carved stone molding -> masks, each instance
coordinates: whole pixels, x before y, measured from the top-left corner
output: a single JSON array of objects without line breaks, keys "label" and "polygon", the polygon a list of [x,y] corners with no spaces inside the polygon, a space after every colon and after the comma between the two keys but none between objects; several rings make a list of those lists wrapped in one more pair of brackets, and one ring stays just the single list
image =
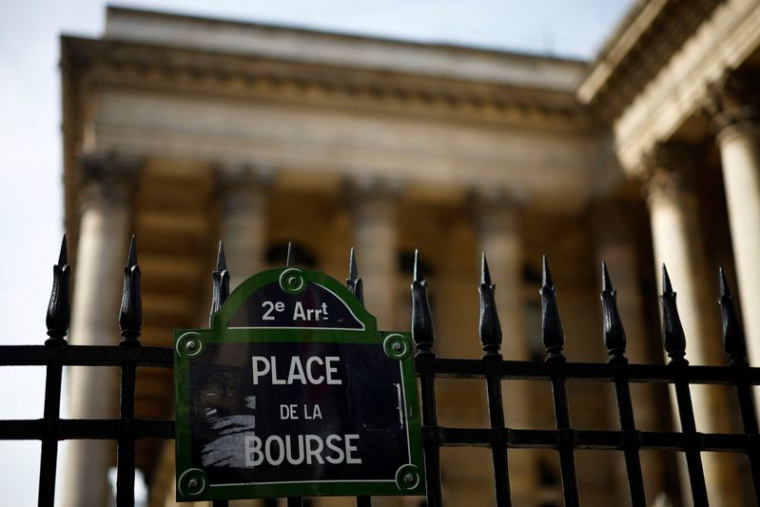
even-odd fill
[{"label": "carved stone molding", "polygon": [[394,111],[401,114],[433,116],[466,121],[524,125],[526,121],[560,129],[592,127],[596,125],[576,102],[572,93],[559,94],[494,83],[463,81],[397,73],[389,80],[389,72],[368,69],[332,67],[310,63],[284,61],[252,56],[242,59],[238,56],[173,48],[159,48],[121,41],[107,40],[89,41],[65,37],[67,64],[91,69],[93,80],[102,86],[149,86],[160,89],[249,97],[282,103],[306,103],[345,109]]},{"label": "carved stone molding", "polygon": [[520,228],[522,213],[527,196],[523,193],[501,187],[496,186],[472,189],[467,198],[469,210],[481,234],[488,234],[500,231],[505,232],[518,232]]},{"label": "carved stone molding", "polygon": [[708,87],[708,99],[704,107],[704,111],[712,121],[718,133],[731,126],[742,126],[747,125],[757,129],[760,125],[760,70],[743,68],[726,71],[719,80]]},{"label": "carved stone molding", "polygon": [[225,214],[248,213],[256,212],[261,213],[265,212],[266,198],[276,178],[276,169],[271,166],[261,164],[257,165],[245,163],[218,163],[215,167],[216,194]]},{"label": "carved stone molding", "polygon": [[111,152],[106,154],[91,154],[80,156],[79,169],[79,181],[81,186],[80,203],[85,209],[91,206],[122,206],[133,192],[138,182],[139,172],[144,162],[142,157]]},{"label": "carved stone molding", "polygon": [[405,183],[402,179],[377,176],[353,177],[346,180],[346,196],[345,204],[355,223],[361,226],[368,226],[374,224],[388,223],[395,219],[399,202],[403,194]]},{"label": "carved stone molding", "polygon": [[358,176],[350,178],[346,182],[350,202],[351,206],[361,202],[372,201],[396,201],[401,198],[405,185],[404,179],[375,175],[369,175],[367,176]]},{"label": "carved stone molding", "polygon": [[724,0],[693,0],[688,2],[672,0],[657,2],[638,2],[599,54],[579,92],[582,101],[590,103],[604,119],[612,119],[620,115],[670,61],[674,54],[681,50]]},{"label": "carved stone molding", "polygon": [[647,200],[654,196],[666,196],[675,197],[694,193],[694,170],[696,163],[694,148],[684,143],[671,142],[669,143],[658,143],[648,152],[642,158],[644,182],[643,187],[644,195]]}]

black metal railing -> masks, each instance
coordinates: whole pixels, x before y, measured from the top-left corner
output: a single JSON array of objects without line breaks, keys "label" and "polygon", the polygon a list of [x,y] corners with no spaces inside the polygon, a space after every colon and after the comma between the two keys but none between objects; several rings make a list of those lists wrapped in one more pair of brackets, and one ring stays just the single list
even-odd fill
[{"label": "black metal railing", "polygon": [[[442,446],[473,446],[490,447],[493,453],[496,506],[510,506],[507,449],[553,449],[559,453],[561,480],[565,506],[579,506],[578,484],[574,456],[575,449],[624,451],[631,505],[641,507],[647,506],[640,462],[640,451],[655,450],[682,452],[686,456],[692,499],[695,506],[708,506],[708,498],[701,458],[702,451],[744,453],[749,457],[755,501],[760,506],[760,444],[752,386],[760,384],[760,369],[748,367],[744,336],[724,273],[720,271],[720,299],[724,347],[730,361],[730,366],[690,366],[685,358],[686,342],[669,276],[663,264],[662,334],[669,361],[667,365],[631,365],[625,356],[626,340],[609,274],[603,263],[602,300],[604,342],[609,354],[608,364],[568,363],[563,355],[564,339],[554,286],[546,259],[543,264],[543,283],[540,291],[542,303],[542,338],[547,354],[545,362],[508,361],[500,357],[501,334],[487,262],[484,255],[481,286],[480,337],[484,352],[482,360],[437,359],[432,351],[434,334],[424,279],[416,272],[413,287],[413,314],[412,333],[418,348],[416,366],[421,382],[424,421],[423,434],[426,461],[428,506],[442,506],[439,451]],[[439,427],[436,418],[435,381],[437,377],[486,379],[491,429],[466,429]],[[501,392],[501,379],[551,381],[556,425],[556,430],[526,430],[505,428]],[[587,431],[575,429],[570,425],[567,380],[579,380],[614,383],[620,422],[619,431]],[[695,384],[726,384],[735,386],[744,434],[699,433],[696,429],[690,386]],[[682,432],[641,431],[636,429],[629,383],[674,383]]]},{"label": "black metal railing", "polygon": [[[142,309],[140,291],[140,270],[137,263],[135,238],[131,240],[127,264],[124,270],[124,289],[119,317],[122,339],[117,346],[92,346],[70,345],[65,339],[70,321],[71,310],[69,297],[70,273],[67,258],[66,240],[64,236],[58,263],[54,267],[54,281],[46,319],[49,337],[43,345],[12,345],[0,346],[0,366],[46,366],[46,382],[43,418],[34,420],[0,420],[0,440],[38,440],[42,442],[38,498],[38,506],[53,506],[55,497],[56,467],[59,441],[77,439],[111,440],[117,442],[117,507],[134,506],[135,456],[135,440],[149,438],[174,439],[174,421],[147,420],[135,418],[135,389],[137,368],[146,366],[166,368],[173,368],[173,352],[172,348],[140,346],[139,338],[142,321]],[[121,370],[121,393],[119,418],[103,420],[66,420],[60,418],[62,370],[64,366],[118,366]]]},{"label": "black metal railing", "polygon": [[[756,501],[760,505],[760,442],[752,387],[760,384],[760,368],[749,368],[742,329],[724,273],[720,272],[720,299],[724,347],[730,362],[728,366],[691,366],[686,359],[686,342],[670,280],[663,265],[662,335],[669,362],[665,365],[630,364],[625,356],[626,336],[616,305],[616,295],[606,266],[602,266],[602,311],[604,344],[610,357],[607,363],[568,363],[563,353],[564,338],[555,289],[546,259],[543,264],[541,336],[547,353],[545,362],[504,360],[500,353],[502,337],[488,265],[484,255],[482,266],[479,331],[483,354],[482,360],[444,359],[436,357],[434,322],[419,259],[416,255],[412,287],[412,333],[417,349],[415,364],[420,382],[428,507],[442,506],[440,447],[459,446],[491,448],[495,486],[495,506],[511,506],[508,449],[550,449],[558,452],[564,501],[567,507],[580,505],[575,450],[623,451],[632,506],[643,507],[655,499],[646,499],[639,452],[661,450],[685,454],[693,504],[698,507],[709,505],[701,456],[702,452],[730,452],[748,456]],[[142,321],[140,274],[133,237],[124,271],[124,289],[119,317],[122,339],[118,346],[70,346],[65,339],[71,315],[69,296],[70,277],[65,236],[58,262],[54,267],[54,283],[47,314],[48,338],[43,345],[0,345],[0,366],[46,366],[46,385],[43,419],[26,420],[0,420],[0,440],[37,440],[42,442],[38,502],[41,507],[54,505],[58,441],[73,439],[104,439],[118,442],[116,500],[118,506],[134,506],[135,441],[148,438],[174,439],[174,421],[135,419],[135,385],[139,367],[173,368],[173,349],[169,347],[143,347],[139,340]],[[60,418],[61,382],[63,366],[118,366],[121,370],[120,417],[106,420],[69,420]],[[490,428],[451,428],[438,425],[435,385],[438,378],[483,379],[486,385]],[[553,430],[517,429],[506,427],[502,391],[502,379],[551,383],[556,426]],[[567,388],[569,379],[613,384],[616,396],[620,430],[610,431],[574,429],[571,424]],[[689,386],[699,384],[721,384],[735,387],[743,429],[741,434],[698,433]],[[681,431],[643,431],[636,429],[630,383],[674,384]],[[229,278],[222,244],[213,276],[212,313],[220,308],[229,293]],[[347,287],[362,302],[363,289],[352,250]],[[356,497],[357,507],[371,506],[370,497]],[[304,505],[302,498],[287,498],[288,507]],[[293,251],[289,249],[286,264],[293,264]],[[226,501],[214,501],[214,507],[227,506]]]}]

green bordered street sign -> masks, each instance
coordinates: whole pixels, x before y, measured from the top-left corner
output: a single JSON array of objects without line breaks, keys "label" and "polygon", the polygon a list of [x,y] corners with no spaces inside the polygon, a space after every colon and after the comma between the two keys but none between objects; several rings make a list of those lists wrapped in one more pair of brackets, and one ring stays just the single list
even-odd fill
[{"label": "green bordered street sign", "polygon": [[421,442],[419,405],[414,370],[412,342],[408,333],[376,331],[376,320],[342,284],[322,273],[290,267],[262,272],[242,283],[229,297],[220,310],[212,316],[210,329],[180,330],[175,332],[176,448],[176,488],[178,501],[325,495],[411,495],[424,493],[424,472]]}]

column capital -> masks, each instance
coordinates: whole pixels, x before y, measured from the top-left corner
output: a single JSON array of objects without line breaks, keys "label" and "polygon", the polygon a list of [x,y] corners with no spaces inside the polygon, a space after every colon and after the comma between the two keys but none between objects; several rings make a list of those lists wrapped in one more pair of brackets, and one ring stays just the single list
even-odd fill
[{"label": "column capital", "polygon": [[653,197],[666,196],[674,197],[692,193],[694,184],[694,167],[696,162],[694,154],[694,148],[684,143],[676,142],[658,143],[642,157],[644,182],[643,186],[644,196],[647,201]]},{"label": "column capital", "polygon": [[264,199],[261,198],[269,192],[276,178],[276,170],[273,166],[242,163],[229,163],[225,162],[214,164],[216,191],[217,196],[224,212],[229,213],[247,212],[255,208],[259,211],[263,211]]},{"label": "column capital", "polygon": [[504,231],[517,231],[520,221],[526,198],[524,194],[497,186],[490,188],[475,188],[470,191],[467,198],[470,211],[477,222],[482,233],[491,232],[498,228]]},{"label": "column capital", "polygon": [[144,158],[137,156],[111,152],[106,154],[88,154],[80,157],[79,168],[81,191],[81,202],[84,207],[97,206],[119,206],[124,204],[129,196],[133,191],[138,181],[139,171],[144,163]]},{"label": "column capital", "polygon": [[703,107],[703,111],[712,121],[719,135],[723,135],[724,131],[730,127],[760,129],[760,78],[760,70],[743,68],[728,70],[716,81],[708,85],[706,102]]},{"label": "column capital", "polygon": [[399,178],[392,178],[376,176],[368,176],[366,177],[357,177],[346,180],[346,193],[347,197],[345,203],[354,216],[354,219],[373,220],[380,219],[380,212],[386,215],[393,212],[402,196],[404,188],[404,181]]},{"label": "column capital", "polygon": [[369,198],[387,200],[394,200],[399,199],[404,189],[405,183],[401,178],[397,178],[372,175],[374,176],[360,176],[352,177],[347,180],[348,194],[354,197],[362,200]]},{"label": "column capital", "polygon": [[521,209],[527,200],[527,196],[525,192],[497,185],[489,187],[473,187],[469,192],[469,200],[476,206],[482,207],[485,209]]}]

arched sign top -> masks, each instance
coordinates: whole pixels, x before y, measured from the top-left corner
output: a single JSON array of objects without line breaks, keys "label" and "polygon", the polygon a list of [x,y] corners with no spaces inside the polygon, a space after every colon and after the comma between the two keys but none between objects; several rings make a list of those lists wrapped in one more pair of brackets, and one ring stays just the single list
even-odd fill
[{"label": "arched sign top", "polygon": [[320,272],[292,267],[264,271],[242,282],[230,295],[222,307],[211,319],[211,328],[233,330],[238,329],[275,331],[296,330],[320,330],[364,332],[374,337],[376,330],[376,320],[346,287],[338,281]]}]

